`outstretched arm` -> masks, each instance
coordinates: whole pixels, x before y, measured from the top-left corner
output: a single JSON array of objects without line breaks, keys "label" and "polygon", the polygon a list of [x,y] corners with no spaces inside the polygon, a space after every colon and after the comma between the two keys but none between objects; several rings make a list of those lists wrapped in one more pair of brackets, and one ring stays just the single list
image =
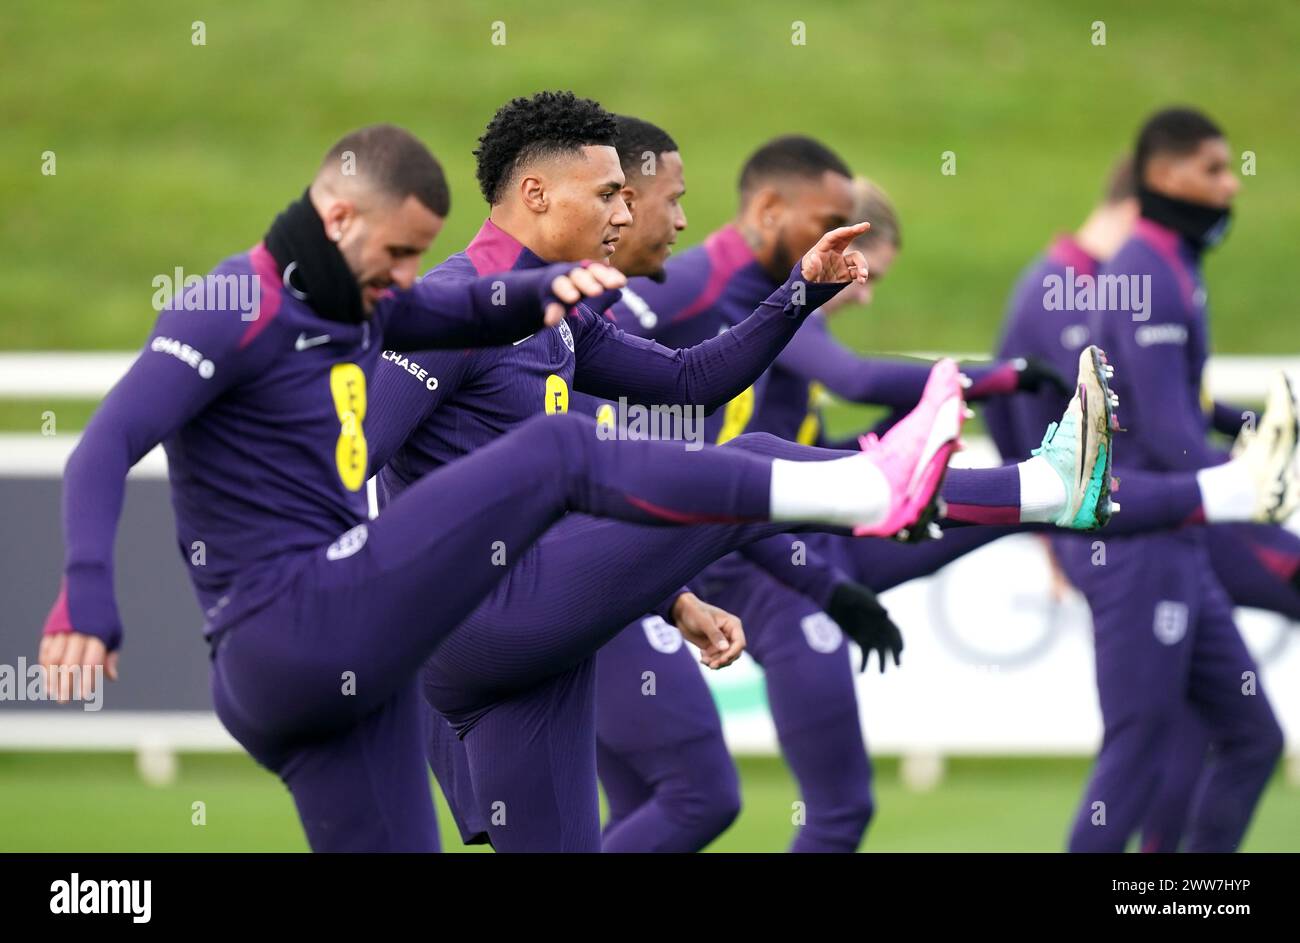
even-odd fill
[{"label": "outstretched arm", "polygon": [[606,294],[625,285],[627,280],[619,271],[603,264],[575,265],[564,263],[537,269],[507,272],[473,280],[459,281],[424,279],[407,290],[395,293],[383,303],[384,344],[401,351],[504,345],[529,335],[546,326],[556,326],[564,317],[566,308],[586,297],[607,301]]},{"label": "outstretched arm", "polygon": [[1253,412],[1231,404],[1215,400],[1212,405],[1212,411],[1211,425],[1218,432],[1234,438],[1239,434],[1246,421],[1246,417]]},{"label": "outstretched arm", "polygon": [[757,541],[739,549],[740,554],[786,586],[811,600],[824,609],[828,603],[836,586],[852,581],[849,575],[806,546],[801,537],[793,534],[781,534]]},{"label": "outstretched arm", "polygon": [[[831,333],[824,317],[814,314],[777,357],[776,364],[794,374],[822,384],[831,393],[856,403],[888,406],[897,409],[911,409],[918,401],[934,364],[929,361],[862,357],[841,344]],[[1023,391],[1034,391],[1047,384],[1068,397],[1070,389],[1054,370],[1038,361],[1019,359],[984,363],[962,363],[962,370],[973,382],[966,399],[973,401]]]},{"label": "outstretched arm", "polygon": [[757,380],[796,332],[806,316],[852,281],[866,280],[866,263],[862,254],[848,245],[870,225],[863,223],[828,232],[792,271],[789,278],[745,320],[728,331],[692,347],[674,350],[626,333],[606,319],[581,311],[577,318],[575,386],[584,392],[610,399],[626,396],[630,401],[651,404],[699,404],[710,412],[729,401]]}]

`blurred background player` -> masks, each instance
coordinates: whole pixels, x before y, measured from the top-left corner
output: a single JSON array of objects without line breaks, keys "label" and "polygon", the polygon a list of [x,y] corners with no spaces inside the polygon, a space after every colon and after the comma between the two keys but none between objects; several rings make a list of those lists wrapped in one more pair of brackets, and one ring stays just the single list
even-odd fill
[{"label": "blurred background player", "polygon": [[[1149,475],[1153,487],[1138,495],[1139,479],[1132,473],[1125,474],[1125,511],[1136,511],[1158,490],[1161,499],[1183,505],[1187,527],[1209,522],[1208,549],[1214,572],[1235,604],[1278,612],[1294,621],[1300,620],[1300,588],[1296,582],[1300,563],[1300,539],[1281,526],[1243,523],[1212,523],[1219,520],[1260,519],[1259,508],[1270,495],[1270,488],[1254,489],[1255,482],[1268,482],[1268,474],[1244,473],[1238,482],[1226,477],[1246,467],[1241,462],[1232,468],[1222,465],[1195,474],[1163,473]],[[1014,289],[999,351],[1001,357],[1039,357],[1058,367],[1073,360],[1089,339],[1088,312],[1061,305],[1046,306],[1044,287],[1053,278],[1064,280],[1075,275],[1092,276],[1130,237],[1139,209],[1132,159],[1126,156],[1113,167],[1103,198],[1075,233],[1058,236],[1045,253],[1026,269]],[[1196,713],[1189,710],[1162,766],[1161,789],[1143,825],[1141,847],[1144,851],[1177,851],[1184,820],[1206,757],[1207,739]],[[1059,412],[1060,399],[1047,392],[988,403],[984,410],[986,424],[1005,461],[1025,456],[1037,442],[1036,423]],[[1249,411],[1214,401],[1211,424],[1216,432],[1237,436]],[[1077,539],[1060,533],[1049,538],[1053,546]]]},{"label": "blurred background player", "polygon": [[[680,634],[653,613],[630,625],[598,651],[596,665],[596,719],[598,768],[610,809],[602,840],[603,851],[684,852],[702,849],[731,823],[740,807],[739,781],[724,742],[715,704],[695,662],[683,647]],[[626,274],[661,278],[677,234],[686,228],[686,217],[679,201],[685,192],[682,160],[675,141],[662,129],[638,118],[618,116],[617,146],[626,176],[624,195],[634,220],[624,229],[611,261]],[[887,652],[902,650],[901,636],[871,592],[837,573],[837,584],[825,586],[827,594],[839,587],[838,622],[867,650],[878,649],[883,664]],[[578,396],[573,407],[612,421],[612,407]],[[654,679],[654,697],[645,694],[647,671]]]},{"label": "blurred background player", "polygon": [[[1258,670],[1233,621],[1231,600],[1214,572],[1205,529],[1185,528],[1178,531],[1106,540],[1104,566],[1090,566],[1078,557],[1089,548],[1057,547],[1068,573],[1088,598],[1093,615],[1097,679],[1104,725],[1103,743],[1074,824],[1069,847],[1076,851],[1121,851],[1149,813],[1169,745],[1190,707],[1204,724],[1212,746],[1204,782],[1190,815],[1186,848],[1193,851],[1235,851],[1282,748],[1282,733],[1258,679]],[[1209,348],[1206,294],[1201,274],[1202,253],[1222,240],[1240,183],[1230,168],[1231,155],[1223,132],[1201,112],[1177,107],[1152,115],[1139,132],[1133,158],[1140,214],[1132,234],[1099,271],[1133,287],[1149,286],[1147,310],[1126,306],[1091,312],[1089,330],[1125,368],[1118,381],[1131,433],[1123,460],[1125,467],[1213,475],[1224,457],[1206,441],[1211,424],[1202,405],[1202,375]],[[1294,422],[1262,428],[1260,438],[1295,439]],[[1285,386],[1273,391],[1270,405],[1295,399]]]},{"label": "blurred background player", "polygon": [[[880,591],[934,571],[956,557],[1024,526],[1007,524],[949,530],[943,541],[917,547],[829,540],[850,557],[839,566],[818,557],[823,535],[771,538],[745,549],[747,559],[765,563],[766,575],[733,558],[714,566],[694,582],[698,589],[744,618],[751,653],[758,657],[766,646],[779,648],[765,679],[782,743],[808,805],[809,823],[800,830],[794,848],[855,848],[872,812],[870,784],[861,764],[824,760],[854,756],[847,744],[860,743],[851,678],[846,670],[833,679],[824,675],[848,658],[835,624],[855,627],[848,633],[869,651],[880,637],[867,633],[893,627],[876,603],[876,620],[863,619],[872,604],[862,600],[845,619],[844,595],[857,579]],[[678,833],[689,833],[698,821],[730,821],[739,799],[726,788],[715,789],[676,758],[687,741],[695,752],[721,751],[719,733],[670,723],[647,724],[647,714],[657,710],[672,719],[672,705],[687,700],[697,685],[689,673],[682,676],[674,699],[654,701],[628,696],[628,682],[649,659],[662,666],[666,657],[655,650],[663,630],[652,620],[633,624],[600,654],[602,677],[620,673],[624,687],[602,684],[601,701],[620,701],[623,710],[600,710],[601,764],[611,809],[607,848],[673,846],[672,829],[661,825],[649,846],[628,841],[635,822],[657,819],[681,824]],[[902,245],[897,215],[889,199],[877,186],[861,178],[854,181],[855,217],[873,221],[873,229],[855,242],[868,258],[869,280],[844,291],[808,320],[764,377],[765,391],[746,426],[807,443],[824,443],[820,413],[827,387],[842,396],[904,407],[912,389],[916,365],[859,357],[830,336],[825,319],[850,303],[869,304],[874,284],[883,279]],[[1052,378],[1074,369],[1082,344],[1065,357],[1037,361],[1032,352],[1000,355],[1010,358],[984,375],[1021,376],[1021,383],[977,384],[968,395],[1024,389],[1023,396],[990,397],[987,409],[1002,409],[1023,399],[1051,402],[1052,412],[1031,418],[1025,428],[1037,427],[1033,443],[1067,404]],[[1180,522],[1187,512],[1180,503],[1154,502],[1167,482],[1133,484],[1138,513],[1118,519],[1121,527],[1145,528]],[[630,306],[641,327],[664,324],[663,313],[636,293],[661,291],[634,278],[615,314]],[[646,210],[650,234],[668,230],[669,208],[652,202]],[[635,224],[625,232],[623,246],[643,257]],[[612,259],[627,275],[643,274],[621,259],[622,248]],[[625,161],[646,151],[643,142],[624,152]],[[807,701],[812,723],[799,723],[800,706]],[[1177,481],[1196,492],[1196,479],[1188,474]],[[1249,505],[1233,519],[1249,519],[1256,509]],[[710,325],[686,327],[702,337]],[[1273,477],[1288,463],[1274,460]],[[1028,446],[1017,458],[1031,457]],[[643,185],[652,193],[656,180]]]},{"label": "blurred background player", "polygon": [[[749,650],[761,664],[782,750],[796,775],[808,813],[793,850],[855,850],[871,816],[870,768],[862,742],[851,668],[840,625],[867,651],[896,657],[902,641],[882,607],[855,580],[886,577],[878,566],[860,568],[852,577],[834,566],[813,565],[784,538],[770,538],[768,570],[786,575],[778,582],[745,560],[727,559],[692,581],[711,602],[723,597],[746,621]],[[842,160],[809,138],[785,137],[761,147],[742,170],[739,220],[669,263],[663,283],[635,279],[610,312],[626,327],[682,344],[727,330],[747,303],[769,289],[778,260],[790,255],[820,219],[869,210],[883,221],[879,240],[869,231],[855,243],[878,267],[868,279],[885,274],[900,243],[896,219],[883,196],[852,206],[855,191]],[[672,675],[671,697],[641,698],[632,682],[649,669],[660,679],[672,653],[660,651],[665,633],[653,619],[635,622],[599,653],[599,760],[611,812],[605,839],[606,850],[692,850],[711,840],[710,825],[729,822],[739,804],[727,778],[716,788],[695,770],[716,770],[725,764],[725,750],[711,710],[708,723],[681,724],[677,705],[707,702],[708,693],[694,668]],[[756,428],[808,443],[819,441],[809,403],[810,369],[830,370],[838,391],[876,397],[897,409],[916,399],[929,364],[869,360],[853,354],[832,340],[815,313],[790,343],[802,349],[786,368],[788,345],[762,380],[710,421],[710,440],[724,441],[743,430]],[[648,201],[644,213],[627,231],[612,259],[628,275],[643,274],[637,269],[663,263],[673,212],[666,202]],[[968,369],[976,379],[968,395],[984,396],[1050,382],[1051,373],[1021,362]],[[622,147],[625,165],[640,161],[653,139],[645,132]],[[934,546],[945,560],[960,554],[950,535]],[[652,195],[663,183],[630,175],[628,180]],[[892,568],[902,582],[922,561],[911,555],[908,566]],[[881,544],[882,552],[912,549]],[[775,414],[765,426],[768,405]]]}]

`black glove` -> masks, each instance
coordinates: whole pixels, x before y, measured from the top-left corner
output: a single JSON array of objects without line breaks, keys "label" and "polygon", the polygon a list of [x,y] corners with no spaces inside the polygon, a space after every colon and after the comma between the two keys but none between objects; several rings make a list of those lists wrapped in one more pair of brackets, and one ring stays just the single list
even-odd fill
[{"label": "black glove", "polygon": [[1050,389],[1067,398],[1073,395],[1075,389],[1051,364],[1040,358],[1017,358],[1012,361],[1017,370],[1019,391],[1036,392],[1045,389]]},{"label": "black glove", "polygon": [[887,653],[892,655],[896,666],[900,665],[900,654],[903,648],[903,639],[900,631],[872,591],[863,585],[853,582],[847,582],[836,586],[824,611],[840,626],[844,633],[861,647],[863,655],[861,669],[865,671],[872,651],[878,652],[881,672],[885,671]]}]

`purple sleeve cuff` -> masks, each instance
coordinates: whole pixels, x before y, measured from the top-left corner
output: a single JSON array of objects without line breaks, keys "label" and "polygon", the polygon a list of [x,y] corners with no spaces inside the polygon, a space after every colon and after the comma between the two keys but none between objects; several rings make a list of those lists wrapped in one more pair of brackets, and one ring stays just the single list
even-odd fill
[{"label": "purple sleeve cuff", "polygon": [[973,401],[999,395],[1006,395],[1016,392],[1019,386],[1019,372],[1014,363],[1008,361],[994,364],[976,364],[966,363],[961,365],[961,371],[971,379],[972,385],[965,395],[967,399]]},{"label": "purple sleeve cuff", "polygon": [[689,587],[683,586],[667,597],[652,610],[653,613],[660,616],[664,621],[670,624],[674,624],[672,612],[677,600],[685,593],[691,592]]}]

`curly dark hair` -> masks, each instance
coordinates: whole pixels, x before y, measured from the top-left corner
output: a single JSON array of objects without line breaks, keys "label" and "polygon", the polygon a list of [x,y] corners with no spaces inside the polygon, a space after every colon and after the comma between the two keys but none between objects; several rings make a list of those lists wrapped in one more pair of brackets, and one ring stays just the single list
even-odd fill
[{"label": "curly dark hair", "polygon": [[477,162],[476,174],[481,192],[490,204],[498,205],[516,171],[534,160],[574,151],[589,145],[615,145],[616,126],[614,117],[594,100],[578,97],[569,91],[544,91],[527,98],[514,98],[497,110],[478,142],[478,148],[473,152]]}]

